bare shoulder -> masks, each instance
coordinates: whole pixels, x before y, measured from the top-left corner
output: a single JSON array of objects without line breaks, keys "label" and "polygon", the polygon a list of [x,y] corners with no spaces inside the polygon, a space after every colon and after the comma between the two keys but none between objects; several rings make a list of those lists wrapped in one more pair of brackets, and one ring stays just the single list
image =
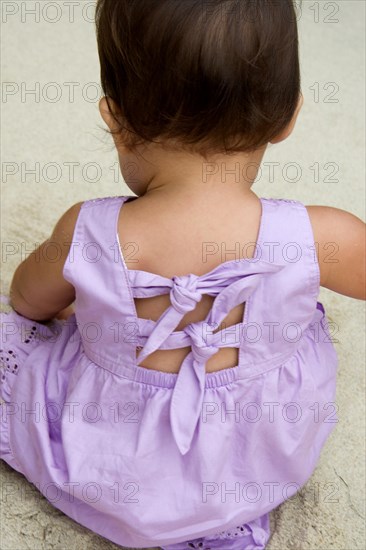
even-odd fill
[{"label": "bare shoulder", "polygon": [[63,239],[67,239],[71,241],[73,236],[76,224],[81,208],[84,203],[84,200],[73,205],[60,217],[55,226],[52,235],[52,240],[62,241]]},{"label": "bare shoulder", "polygon": [[344,295],[362,299],[365,293],[363,286],[365,275],[365,253],[366,243],[365,239],[366,231],[365,223],[359,218],[350,212],[332,207],[310,205],[306,207],[312,227],[321,276],[321,285]]}]

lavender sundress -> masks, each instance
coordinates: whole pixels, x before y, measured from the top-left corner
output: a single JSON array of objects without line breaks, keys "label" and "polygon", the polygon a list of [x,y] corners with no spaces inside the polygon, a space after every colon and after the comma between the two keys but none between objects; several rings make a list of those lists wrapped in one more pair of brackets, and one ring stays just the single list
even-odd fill
[{"label": "lavender sundress", "polygon": [[[202,276],[190,274],[169,279],[150,272],[128,269],[118,239],[117,226],[119,213],[125,202],[137,198],[125,196],[89,200],[82,204],[63,274],[76,289],[75,313],[66,321],[53,321],[46,325],[25,318],[12,310],[1,313],[1,417],[0,458],[25,476],[54,506],[79,523],[119,545],[140,548],[161,546],[164,550],[199,549],[241,550],[264,549],[270,537],[269,512],[295,494],[307,481],[316,467],[323,445],[338,421],[335,411],[336,376],[338,360],[322,303],[318,302],[320,275],[310,221],[305,206],[297,201],[261,198],[262,218],[254,259],[226,261]],[[161,372],[139,366],[145,357],[157,349],[172,349],[193,346],[177,374]],[[171,305],[156,322],[138,318],[133,299],[170,293]],[[223,347],[238,347],[239,365],[216,372],[205,374],[205,361]],[[174,330],[186,312],[193,310],[204,293],[217,297],[205,321],[190,324],[181,331]],[[232,308],[246,301],[243,322],[213,333]],[[136,347],[143,348],[136,360]]]}]

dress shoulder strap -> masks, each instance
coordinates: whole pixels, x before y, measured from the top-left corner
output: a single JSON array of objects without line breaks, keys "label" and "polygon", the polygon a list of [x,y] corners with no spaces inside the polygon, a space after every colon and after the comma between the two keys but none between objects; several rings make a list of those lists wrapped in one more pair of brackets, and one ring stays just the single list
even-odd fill
[{"label": "dress shoulder strap", "polygon": [[265,361],[266,356],[274,358],[281,355],[285,349],[293,348],[294,353],[299,344],[302,336],[311,323],[317,308],[317,300],[320,289],[320,274],[312,228],[306,207],[300,201],[268,198],[262,198],[262,223],[257,243],[256,258],[272,263],[286,266],[272,277],[265,278],[249,298],[246,304],[245,320],[246,326],[246,338],[240,350],[242,363],[256,364]]},{"label": "dress shoulder strap", "polygon": [[318,297],[320,286],[320,273],[312,227],[306,206],[301,201],[282,199],[270,199],[262,198],[263,210],[263,225],[258,242],[263,259],[274,262],[283,261],[288,265],[297,266],[296,272],[299,276],[302,272],[301,287],[304,293],[310,295],[314,300]]},{"label": "dress shoulder strap", "polygon": [[63,269],[63,276],[75,287],[75,315],[86,355],[98,364],[107,368],[114,367],[117,356],[123,356],[126,364],[134,364],[136,340],[133,336],[137,329],[134,301],[129,286],[118,239],[118,220],[121,207],[132,196],[116,196],[85,201],[81,206],[68,256]]}]

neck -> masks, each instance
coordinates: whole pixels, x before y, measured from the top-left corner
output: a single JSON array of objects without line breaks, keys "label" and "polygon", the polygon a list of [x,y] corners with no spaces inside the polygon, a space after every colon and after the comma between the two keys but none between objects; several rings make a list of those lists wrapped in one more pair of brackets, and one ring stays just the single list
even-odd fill
[{"label": "neck", "polygon": [[[123,164],[126,165],[130,161],[136,165],[138,178],[130,186],[139,196],[180,197],[193,197],[197,200],[216,201],[223,197],[227,198],[253,194],[251,188],[257,176],[266,148],[266,146],[251,153],[222,154],[211,157],[206,161],[201,156],[180,151],[171,151],[149,146],[142,151],[142,156],[137,155],[127,159],[123,154]],[[124,177],[128,186],[129,184],[128,178]]]}]

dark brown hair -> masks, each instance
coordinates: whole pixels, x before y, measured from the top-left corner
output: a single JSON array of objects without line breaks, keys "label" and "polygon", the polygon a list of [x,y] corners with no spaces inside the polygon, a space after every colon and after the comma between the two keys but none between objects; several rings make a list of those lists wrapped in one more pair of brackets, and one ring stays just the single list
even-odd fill
[{"label": "dark brown hair", "polygon": [[293,0],[98,0],[96,10],[96,23],[102,87],[105,95],[113,100],[119,109],[119,113],[113,113],[125,145],[131,149],[144,142],[162,142],[171,140],[183,147],[204,156],[221,152],[252,151],[266,144],[284,130],[293,117],[300,96],[300,76],[297,19]]}]

